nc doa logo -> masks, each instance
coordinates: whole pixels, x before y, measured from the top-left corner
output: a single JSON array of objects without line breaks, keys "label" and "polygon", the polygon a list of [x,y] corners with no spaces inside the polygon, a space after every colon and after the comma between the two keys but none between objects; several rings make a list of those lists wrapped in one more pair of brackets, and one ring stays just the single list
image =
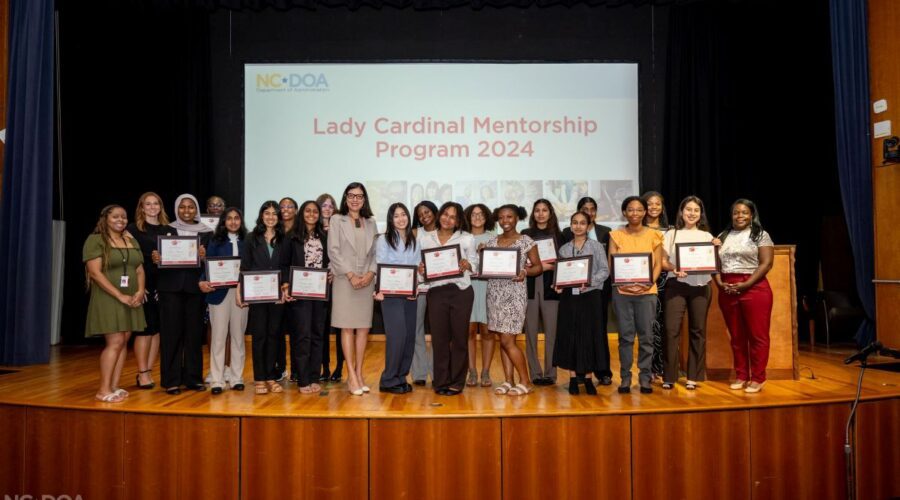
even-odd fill
[{"label": "nc doa logo", "polygon": [[256,90],[267,91],[325,91],[329,90],[329,85],[324,73],[308,73],[304,74],[296,73],[287,74],[275,73],[268,73],[256,75]]}]

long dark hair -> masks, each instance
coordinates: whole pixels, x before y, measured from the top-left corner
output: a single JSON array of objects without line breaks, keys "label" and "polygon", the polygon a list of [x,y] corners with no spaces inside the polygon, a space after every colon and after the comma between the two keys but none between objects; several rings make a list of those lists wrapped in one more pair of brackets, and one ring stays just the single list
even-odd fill
[{"label": "long dark hair", "polygon": [[[759,214],[755,203],[748,199],[742,198],[738,199],[731,205],[730,214],[732,213],[737,205],[744,205],[751,211],[751,216],[750,229],[751,227],[750,239],[755,242],[758,242],[764,230],[761,224]],[[719,235],[718,237],[723,243],[733,228],[733,219],[729,215],[728,222],[724,230]]]},{"label": "long dark hair", "polygon": [[702,201],[699,197],[693,195],[689,195],[680,202],[678,212],[676,216],[675,229],[683,229],[685,226],[683,215],[683,211],[687,203],[692,202],[696,203],[700,208],[700,217],[697,223],[697,228],[704,231],[709,231],[709,226],[704,205]]},{"label": "long dark hair", "polygon": [[[326,234],[321,216],[321,208],[317,202],[312,200],[307,200],[301,204],[297,215],[301,220],[295,222],[288,236],[300,242],[306,242],[308,239],[315,238],[323,240]],[[320,214],[316,221],[312,231],[308,230],[303,214],[309,205],[315,206]]]},{"label": "long dark hair", "polygon": [[[598,207],[597,203],[595,199],[589,196],[586,196],[579,199],[576,206],[576,211],[581,211],[586,203],[592,203],[596,208]],[[588,222],[593,222],[592,220]]]},{"label": "long dark hair", "polygon": [[450,208],[455,208],[457,215],[457,224],[453,231],[464,231],[468,232],[469,229],[462,206],[458,202],[448,201],[442,205],[436,214],[437,223],[435,227],[440,228],[440,218],[442,214]]},{"label": "long dark hair", "polygon": [[390,205],[387,212],[387,228],[384,235],[389,246],[393,249],[397,250],[400,242],[393,219],[396,211],[401,210],[406,213],[408,220],[407,226],[403,231],[405,241],[404,248],[408,250],[415,247],[416,242],[412,232],[412,225],[409,211],[403,203],[398,202]]},{"label": "long dark hair", "polygon": [[236,207],[229,207],[225,209],[220,217],[213,236],[213,240],[221,243],[222,242],[228,241],[228,236],[229,232],[226,226],[226,220],[229,213],[233,212],[237,213],[241,220],[240,226],[237,232],[238,239],[242,240],[245,239],[247,232],[244,222],[244,217],[242,211]]},{"label": "long dark hair", "polygon": [[[661,228],[666,228],[669,226],[665,204],[665,199],[659,192],[653,191],[646,191],[641,197],[645,203],[645,209],[647,209],[648,203],[651,198],[656,197],[660,198],[661,208],[661,212],[658,218],[659,226]],[[647,218],[649,215],[645,213],[644,221],[644,225],[647,225]]]},{"label": "long dark hair", "polygon": [[484,227],[485,231],[493,231],[495,227],[495,221],[489,208],[485,205],[481,203],[471,204],[464,210],[465,219],[471,230],[472,224],[472,214],[475,208],[479,208],[482,212],[485,220]]},{"label": "long dark hair", "polygon": [[548,200],[541,198],[534,202],[531,214],[529,218],[529,227],[533,233],[540,231],[538,224],[535,218],[535,210],[540,203],[548,207],[550,215],[547,224],[547,229],[556,240],[559,241],[561,237],[561,232],[559,228],[559,222],[553,206]]},{"label": "long dark hair", "polygon": [[365,218],[369,218],[373,216],[373,213],[370,206],[369,199],[366,188],[362,183],[356,182],[351,182],[345,189],[342,196],[339,213],[346,216],[349,212],[349,207],[347,201],[348,192],[352,189],[358,188],[362,190],[364,198],[362,207],[360,210],[360,217]]},{"label": "long dark hair", "polygon": [[434,216],[436,225],[440,222],[437,221],[438,215],[438,207],[431,201],[427,200],[423,200],[414,207],[413,212],[413,228],[424,227],[422,223],[419,219],[418,212],[420,207],[424,206],[430,210]]},{"label": "long dark hair", "polygon": [[274,246],[282,241],[284,234],[283,223],[278,202],[272,200],[268,200],[260,207],[253,232],[254,236],[259,240],[265,235],[266,227],[263,221],[263,215],[266,210],[270,208],[274,209],[278,221],[275,227],[275,235],[272,241],[272,245]]}]

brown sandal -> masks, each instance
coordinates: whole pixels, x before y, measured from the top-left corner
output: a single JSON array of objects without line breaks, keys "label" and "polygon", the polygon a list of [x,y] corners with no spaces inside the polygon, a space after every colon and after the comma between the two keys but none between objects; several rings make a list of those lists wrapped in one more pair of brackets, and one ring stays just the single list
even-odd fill
[{"label": "brown sandal", "polygon": [[278,382],[274,381],[267,381],[266,383],[268,387],[269,392],[274,393],[280,393],[284,392],[282,387]]},{"label": "brown sandal", "polygon": [[269,391],[265,383],[266,382],[257,382],[254,384],[255,390],[255,394],[260,395],[268,394]]}]

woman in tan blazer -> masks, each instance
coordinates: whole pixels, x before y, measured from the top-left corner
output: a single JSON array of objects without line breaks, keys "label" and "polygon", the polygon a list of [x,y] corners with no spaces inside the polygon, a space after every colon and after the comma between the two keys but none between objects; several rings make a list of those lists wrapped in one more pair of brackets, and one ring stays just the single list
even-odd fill
[{"label": "woman in tan blazer", "polygon": [[341,340],[344,354],[349,368],[348,386],[352,395],[361,395],[370,391],[362,376],[364,354],[372,322],[374,282],[376,270],[375,248],[374,242],[378,233],[365,188],[361,183],[353,182],[347,186],[342,197],[339,213],[331,217],[328,242],[328,253],[334,275],[331,320],[332,327],[341,328]]}]

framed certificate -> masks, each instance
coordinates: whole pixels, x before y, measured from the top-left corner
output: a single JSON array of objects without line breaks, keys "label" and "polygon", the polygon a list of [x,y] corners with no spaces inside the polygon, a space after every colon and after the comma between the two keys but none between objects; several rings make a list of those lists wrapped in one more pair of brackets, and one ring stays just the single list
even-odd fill
[{"label": "framed certificate", "polygon": [[676,243],[676,270],[682,272],[689,274],[707,274],[718,273],[721,267],[718,252],[718,248],[711,242],[706,242],[702,243]]},{"label": "framed certificate", "polygon": [[199,249],[199,238],[196,236],[165,236],[161,235],[157,237],[158,249],[160,257],[159,268],[200,268]]},{"label": "framed certificate", "polygon": [[426,282],[455,277],[462,276],[463,272],[460,269],[461,254],[460,245],[452,245],[422,250],[422,258],[424,265],[424,278]]},{"label": "framed certificate", "polygon": [[538,249],[539,256],[541,263],[553,263],[557,261],[557,251],[555,239],[551,237],[536,239],[534,241]]},{"label": "framed certificate", "polygon": [[280,271],[249,271],[241,273],[241,300],[245,303],[251,304],[270,303],[277,303],[280,299]]},{"label": "framed certificate", "polygon": [[481,250],[481,256],[479,264],[479,272],[478,277],[486,279],[512,279],[517,277],[521,271],[520,260],[520,252],[519,248],[487,247]]},{"label": "framed certificate", "polygon": [[237,286],[240,280],[240,269],[241,261],[240,257],[208,257],[206,260],[206,274],[207,280],[212,287],[232,287]]},{"label": "framed certificate", "polygon": [[220,220],[220,216],[208,214],[202,214],[200,217],[200,222],[211,229],[213,231],[215,231],[217,227]]},{"label": "framed certificate", "polygon": [[558,259],[554,276],[554,287],[558,288],[579,287],[583,285],[590,285],[593,259],[592,255]]},{"label": "framed certificate", "polygon": [[378,264],[377,269],[377,278],[375,291],[382,294],[387,297],[406,297],[415,295],[417,287],[417,266],[411,265],[396,265]]},{"label": "framed certificate", "polygon": [[290,296],[299,299],[326,301],[328,298],[328,270],[320,268],[308,268],[296,266],[292,266],[290,280]]},{"label": "framed certificate", "polygon": [[611,255],[611,273],[613,286],[634,285],[632,284],[653,285],[652,274],[652,253],[628,253],[626,254],[617,254]]}]

